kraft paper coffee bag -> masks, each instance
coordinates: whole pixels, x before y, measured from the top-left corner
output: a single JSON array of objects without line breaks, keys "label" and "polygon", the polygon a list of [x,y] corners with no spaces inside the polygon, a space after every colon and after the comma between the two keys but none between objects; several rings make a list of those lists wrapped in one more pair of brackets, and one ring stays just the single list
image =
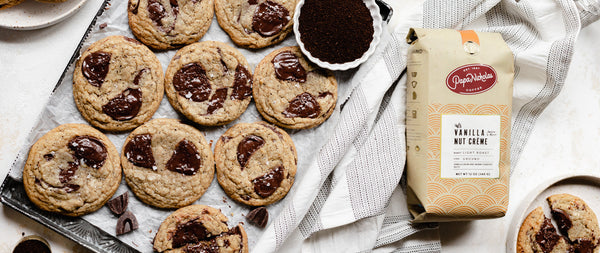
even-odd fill
[{"label": "kraft paper coffee bag", "polygon": [[410,30],[406,41],[411,44],[408,51],[407,74],[407,113],[406,117],[408,205],[415,222],[449,221],[501,217],[506,213],[509,197],[511,107],[513,86],[514,66],[512,53],[500,34],[444,29],[415,29]]}]

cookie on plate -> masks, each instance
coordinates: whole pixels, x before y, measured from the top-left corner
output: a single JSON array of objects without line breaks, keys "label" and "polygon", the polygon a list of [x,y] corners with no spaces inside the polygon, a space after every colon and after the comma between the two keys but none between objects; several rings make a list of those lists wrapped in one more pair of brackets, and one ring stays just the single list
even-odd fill
[{"label": "cookie on plate", "polygon": [[266,120],[281,127],[293,129],[301,129],[314,127],[324,122],[332,113],[335,108],[337,97],[337,82],[332,72],[321,68],[308,62],[303,56],[299,47],[285,47],[275,50],[264,58],[255,69],[253,85],[253,96],[258,110]]},{"label": "cookie on plate", "polygon": [[252,206],[262,206],[271,204],[285,197],[293,184],[297,167],[297,154],[293,141],[286,132],[265,122],[239,123],[230,128],[220,137],[215,146],[215,156],[218,181],[226,193],[234,200]]},{"label": "cookie on plate", "polygon": [[206,33],[210,26],[214,15],[214,7],[213,0],[129,0],[128,15],[129,25],[134,35],[143,43],[152,48],[160,50],[178,48],[199,40]]},{"label": "cookie on plate", "polygon": [[25,0],[0,0],[0,10],[11,7],[15,6],[23,2]]},{"label": "cookie on plate", "polygon": [[147,204],[161,208],[176,208],[188,205],[200,198],[210,185],[214,177],[214,163],[213,154],[208,143],[201,132],[191,126],[183,124],[174,119],[154,119],[135,129],[126,139],[121,154],[121,161],[126,182],[137,197]]},{"label": "cookie on plate", "polygon": [[35,205],[44,210],[70,216],[78,216],[93,212],[103,206],[116,191],[121,181],[121,170],[118,151],[108,138],[104,134],[90,126],[81,124],[63,124],[53,129],[40,138],[31,148],[23,172],[23,181],[26,192],[29,198]]},{"label": "cookie on plate", "polygon": [[558,253],[571,252],[572,250],[571,245],[561,236],[557,232],[550,219],[545,217],[542,207],[537,207],[526,217],[521,226],[518,234],[517,243],[517,253],[536,253],[534,252]]},{"label": "cookie on plate", "polygon": [[227,32],[234,43],[240,46],[251,48],[261,48],[278,43],[283,40],[292,29],[294,15],[296,4],[296,0],[214,0],[216,17],[221,28]]},{"label": "cookie on plate", "polygon": [[576,252],[600,252],[600,248],[598,245],[600,238],[600,232],[596,215],[590,207],[580,198],[569,194],[556,194],[546,198],[551,208],[552,215],[557,224],[559,231],[571,241]]},{"label": "cookie on plate", "polygon": [[153,242],[153,247],[156,252],[233,252],[248,253],[248,239],[245,231],[241,224],[229,229],[227,223],[227,217],[220,212],[220,210],[204,205],[192,205],[177,210],[170,215],[161,223]]},{"label": "cookie on plate", "polygon": [[249,66],[244,56],[236,49],[222,42],[206,41],[186,46],[178,51],[173,58],[167,69],[165,77],[165,88],[168,99],[173,107],[188,118],[201,125],[213,126],[226,124],[238,118],[246,109],[251,101],[252,87],[252,75],[249,70]]},{"label": "cookie on plate", "polygon": [[149,120],[158,108],[163,97],[164,92],[162,67],[155,54],[145,46],[134,39],[121,36],[109,36],[94,43],[86,50],[82,54],[76,64],[73,76],[73,94],[76,106],[86,120],[96,127],[110,131],[123,131],[130,130]]}]

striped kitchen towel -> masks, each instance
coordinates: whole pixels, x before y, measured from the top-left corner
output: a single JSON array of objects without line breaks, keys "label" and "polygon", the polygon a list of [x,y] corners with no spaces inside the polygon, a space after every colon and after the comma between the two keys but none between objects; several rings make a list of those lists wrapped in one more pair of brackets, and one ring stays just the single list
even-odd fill
[{"label": "striped kitchen towel", "polygon": [[573,51],[573,47],[581,27],[598,19],[598,13],[573,0],[453,0],[423,1],[413,0],[400,4],[402,16],[395,16],[384,35],[376,53],[351,76],[340,84],[353,87],[349,94],[340,94],[337,109],[339,122],[329,139],[305,170],[306,176],[296,183],[297,191],[287,198],[283,210],[269,225],[253,250],[255,252],[371,252],[439,252],[441,248],[436,224],[411,224],[401,180],[405,162],[405,79],[403,74],[406,67],[406,35],[410,27],[447,28],[501,33],[514,52],[516,69],[514,87],[511,157],[514,170],[536,120],[545,107],[558,95],[564,82]]}]

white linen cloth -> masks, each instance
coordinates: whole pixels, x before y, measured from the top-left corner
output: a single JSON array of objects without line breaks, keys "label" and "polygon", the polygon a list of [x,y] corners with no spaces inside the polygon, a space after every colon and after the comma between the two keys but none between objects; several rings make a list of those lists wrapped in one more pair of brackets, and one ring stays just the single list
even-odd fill
[{"label": "white linen cloth", "polygon": [[388,252],[438,252],[442,250],[435,224],[411,224],[401,181],[405,162],[404,122],[406,49],[405,37],[410,27],[447,28],[501,33],[513,51],[515,59],[515,71],[511,149],[512,171],[516,168],[519,157],[538,116],[559,93],[563,85],[579,30],[599,18],[590,6],[570,0],[449,0],[413,1],[402,10],[403,15],[392,20],[393,29],[388,33],[384,31],[378,50],[353,76],[341,79],[341,85],[351,85],[350,94],[340,94],[338,104],[339,121],[335,130],[306,170],[306,176],[296,183],[297,190],[280,213],[266,229],[253,252],[358,252],[365,251]]}]

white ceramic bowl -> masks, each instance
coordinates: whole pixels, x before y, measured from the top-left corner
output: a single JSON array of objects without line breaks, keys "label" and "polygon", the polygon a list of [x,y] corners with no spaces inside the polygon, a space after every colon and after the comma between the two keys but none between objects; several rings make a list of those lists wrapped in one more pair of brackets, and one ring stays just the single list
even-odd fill
[{"label": "white ceramic bowl", "polygon": [[15,30],[32,30],[46,27],[57,23],[66,19],[78,11],[87,0],[70,0],[60,3],[44,3],[31,0],[27,0],[20,4],[6,9],[0,10],[0,27]]},{"label": "white ceramic bowl", "polygon": [[310,52],[305,49],[304,43],[300,40],[299,25],[299,17],[301,13],[301,9],[304,3],[304,0],[299,0],[296,7],[295,11],[293,29],[295,34],[295,38],[301,50],[310,61],[323,68],[334,70],[345,70],[354,68],[366,61],[374,52],[379,43],[382,30],[382,18],[380,14],[378,5],[375,2],[375,0],[363,0],[370,12],[373,19],[374,34],[368,50],[359,58],[351,62],[341,63],[331,63],[322,61],[312,56]]}]

